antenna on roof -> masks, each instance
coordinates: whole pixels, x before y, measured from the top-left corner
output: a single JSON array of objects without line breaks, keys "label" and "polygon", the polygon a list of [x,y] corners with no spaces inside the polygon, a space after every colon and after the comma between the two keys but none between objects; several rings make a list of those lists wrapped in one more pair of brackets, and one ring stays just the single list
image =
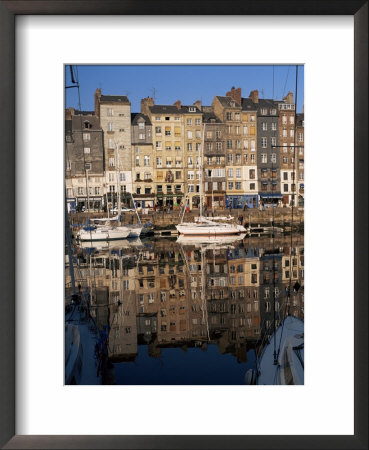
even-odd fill
[{"label": "antenna on roof", "polygon": [[154,86],[152,89],[152,97],[154,100],[155,102],[156,98],[156,89]]},{"label": "antenna on roof", "polygon": [[264,89],[261,89],[262,98],[264,99]]}]

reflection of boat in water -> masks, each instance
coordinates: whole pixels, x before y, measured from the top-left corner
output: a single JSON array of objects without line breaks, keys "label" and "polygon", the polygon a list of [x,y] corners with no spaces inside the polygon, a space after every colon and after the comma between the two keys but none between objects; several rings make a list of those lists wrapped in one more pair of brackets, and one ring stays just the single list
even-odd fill
[{"label": "reflection of boat in water", "polygon": [[292,316],[287,316],[281,323],[271,337],[268,344],[264,348],[260,357],[257,362],[257,367],[256,371],[251,369],[245,373],[245,384],[270,385],[300,385],[304,384],[304,323],[302,320]]},{"label": "reflection of boat in water", "polygon": [[245,237],[245,233],[241,233],[243,234],[225,236],[207,235],[200,235],[194,236],[180,235],[176,242],[183,245],[213,244],[216,245],[232,244],[237,241],[241,240]]},{"label": "reflection of boat in water", "polygon": [[129,239],[116,240],[112,242],[110,241],[84,241],[80,242],[80,247],[84,249],[91,248],[89,249],[104,250],[123,249],[142,248],[143,244],[140,238],[132,238],[134,239],[129,238]]},{"label": "reflection of boat in water", "polygon": [[92,324],[89,314],[89,305],[82,301],[80,296],[75,295],[73,300],[67,307],[65,330],[65,384],[92,385],[101,384],[102,380],[102,371],[98,373],[97,368],[98,356],[96,350],[99,346],[98,337],[98,332],[96,324]]}]

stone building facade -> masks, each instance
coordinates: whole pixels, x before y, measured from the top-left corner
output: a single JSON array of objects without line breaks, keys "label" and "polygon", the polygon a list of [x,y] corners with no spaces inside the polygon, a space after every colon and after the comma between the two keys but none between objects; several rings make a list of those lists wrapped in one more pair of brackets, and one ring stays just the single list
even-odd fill
[{"label": "stone building facade", "polygon": [[131,137],[131,104],[126,96],[120,96],[102,95],[100,89],[96,89],[95,94],[95,114],[100,120],[100,124],[104,134],[105,166],[105,171],[106,177],[105,181],[109,207],[117,205],[118,199],[118,194],[122,190],[125,192],[131,193],[133,189],[132,180],[132,160]]},{"label": "stone building facade", "polygon": [[152,136],[152,126],[149,117],[140,113],[131,114],[132,124],[132,170],[133,192],[134,199],[138,208],[153,208],[155,200],[154,177],[154,162],[155,156],[153,151]]}]

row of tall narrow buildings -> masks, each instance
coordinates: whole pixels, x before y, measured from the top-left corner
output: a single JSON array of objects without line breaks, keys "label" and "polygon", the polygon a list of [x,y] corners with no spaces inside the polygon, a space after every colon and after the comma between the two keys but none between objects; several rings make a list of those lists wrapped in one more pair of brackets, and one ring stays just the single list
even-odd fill
[{"label": "row of tall narrow buildings", "polygon": [[179,99],[172,105],[157,105],[152,97],[141,99],[141,111],[137,113],[131,112],[131,104],[127,96],[103,95],[100,89],[96,89],[94,99],[95,111],[79,111],[72,108],[66,108],[65,125],[66,196],[70,210],[89,205],[90,209],[100,210],[106,205],[115,206],[119,195],[123,204],[130,205],[133,197],[138,207],[147,208],[164,205],[177,206],[187,204],[191,209],[199,206],[201,189],[203,193],[203,203],[208,208],[242,208],[246,205],[251,208],[259,207],[261,202],[303,206],[304,192],[304,113],[297,114],[292,92],[281,100],[259,98],[258,90],[252,91],[248,97],[242,97],[241,88],[233,88],[223,96],[215,96],[211,105],[205,106],[198,100],[192,105],[183,105]]}]

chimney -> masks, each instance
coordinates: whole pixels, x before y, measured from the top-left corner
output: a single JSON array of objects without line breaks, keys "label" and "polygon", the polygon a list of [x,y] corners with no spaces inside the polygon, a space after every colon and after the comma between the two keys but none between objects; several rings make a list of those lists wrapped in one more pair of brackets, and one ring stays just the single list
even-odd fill
[{"label": "chimney", "polygon": [[173,104],[179,109],[181,108],[181,102],[182,101],[178,100]]},{"label": "chimney", "polygon": [[101,89],[97,88],[95,92],[94,99],[95,112],[95,116],[99,118],[100,116],[100,110],[99,106],[101,94]]},{"label": "chimney", "polygon": [[201,112],[202,108],[202,102],[200,100],[196,100],[198,101],[195,101],[193,105],[197,107]]},{"label": "chimney", "polygon": [[141,113],[147,115],[149,115],[150,112],[149,109],[150,106],[154,106],[154,99],[150,97],[147,97],[141,100]]},{"label": "chimney", "polygon": [[241,89],[240,87],[236,89],[235,87],[232,87],[230,91],[226,93],[226,96],[230,96],[231,97],[240,105],[242,104],[241,95]]},{"label": "chimney", "polygon": [[289,104],[293,104],[293,94],[292,92],[288,92],[288,93],[283,99],[283,101]]},{"label": "chimney", "polygon": [[258,103],[259,98],[258,91],[259,90],[254,90],[250,92],[249,97],[254,103]]},{"label": "chimney", "polygon": [[73,115],[75,114],[75,112],[74,108],[66,108],[65,113],[65,120],[71,120]]}]

